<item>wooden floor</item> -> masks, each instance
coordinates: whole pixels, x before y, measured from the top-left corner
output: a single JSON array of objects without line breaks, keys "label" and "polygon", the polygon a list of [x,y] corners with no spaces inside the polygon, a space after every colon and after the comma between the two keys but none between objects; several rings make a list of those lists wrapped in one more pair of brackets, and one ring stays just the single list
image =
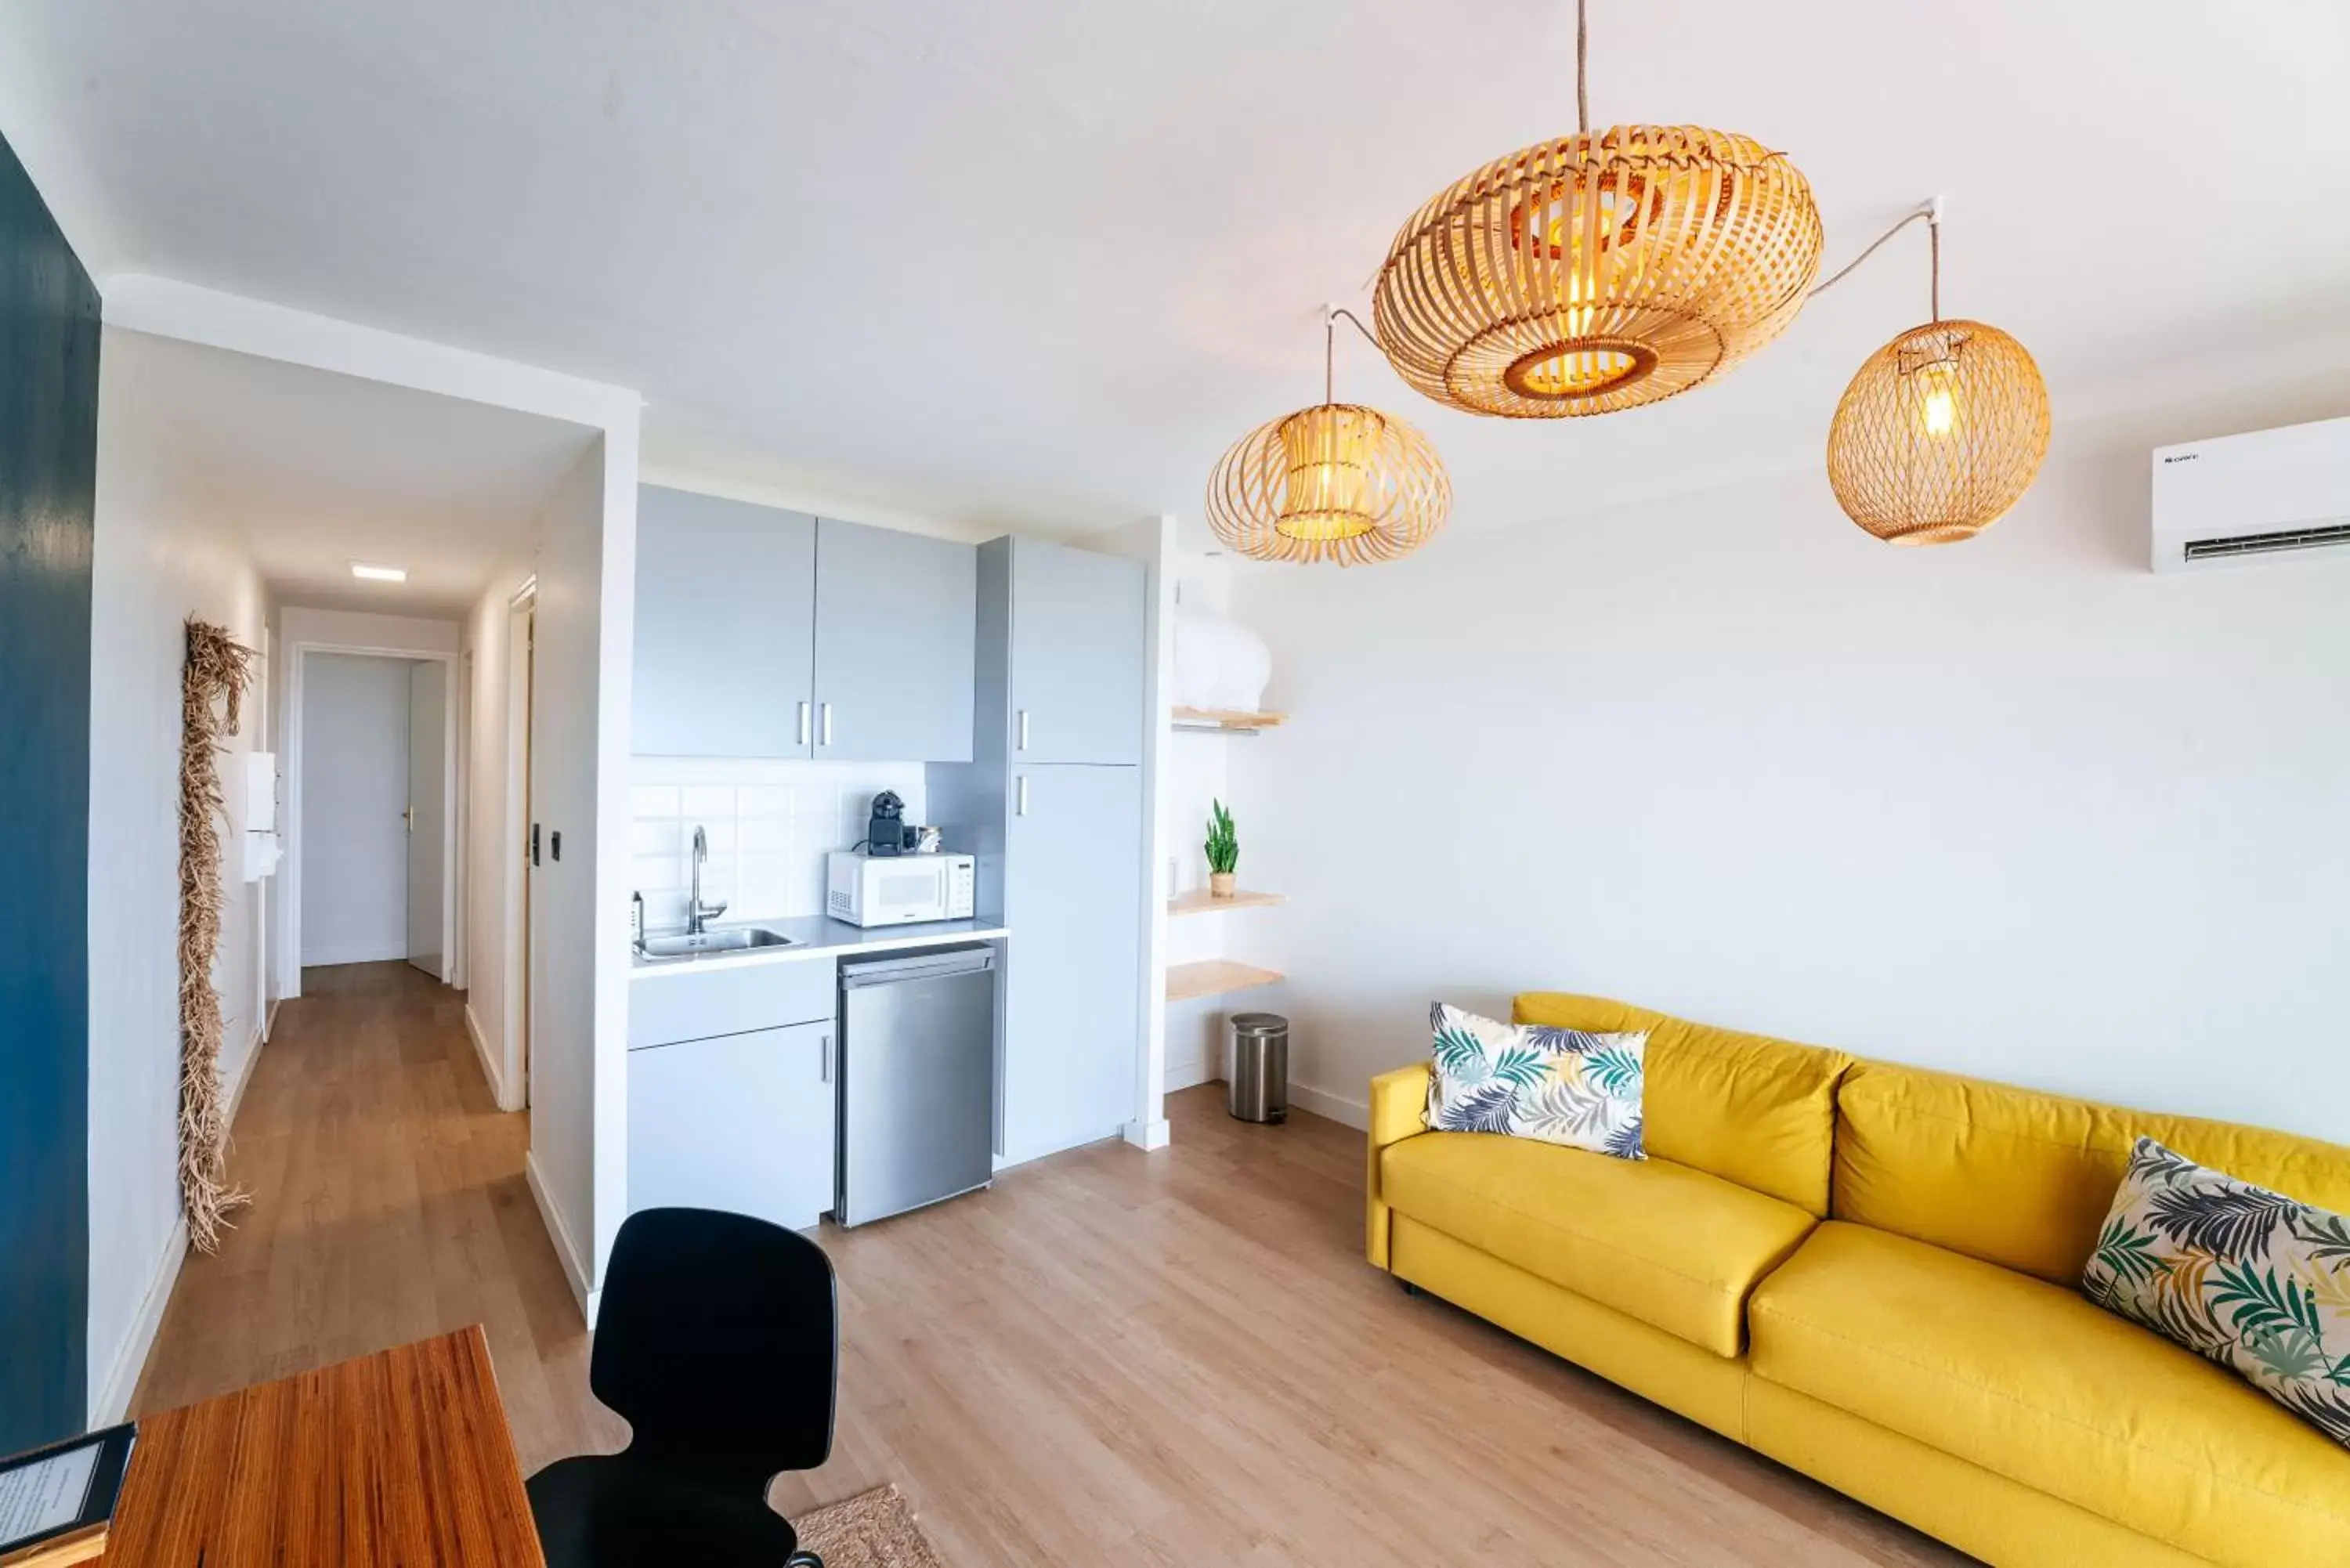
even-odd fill
[{"label": "wooden floor", "polygon": [[[993,1190],[853,1232],[823,1231],[840,1276],[845,1354],[835,1456],[824,1469],[778,1480],[773,1501],[787,1513],[890,1480],[908,1490],[951,1568],[1052,1564],[1656,1564],[1952,1565],[1965,1558],[1440,1303],[1409,1297],[1360,1257],[1362,1136],[1313,1116],[1263,1128],[1225,1118],[1212,1085],[1172,1097],[1173,1147],[1153,1155],[1102,1145],[1010,1172]],[[401,965],[307,971],[303,999],[285,1006],[239,1116],[232,1171],[256,1197],[219,1254],[185,1266],[134,1407],[150,1410],[478,1321],[484,1322],[526,1470],[565,1453],[619,1448],[626,1430],[586,1395],[587,1337],[521,1177],[526,1118],[494,1110],[462,1021],[462,998]]]}]

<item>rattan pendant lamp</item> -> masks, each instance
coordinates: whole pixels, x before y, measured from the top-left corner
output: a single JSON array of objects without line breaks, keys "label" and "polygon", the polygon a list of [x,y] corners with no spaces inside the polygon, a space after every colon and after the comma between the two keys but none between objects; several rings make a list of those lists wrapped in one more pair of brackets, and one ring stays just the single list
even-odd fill
[{"label": "rattan pendant lamp", "polygon": [[1471,173],[1429,201],[1399,231],[1377,279],[1372,311],[1378,341],[1399,375],[1428,397],[1472,413],[1526,419],[1603,414],[1657,401],[1705,382],[1773,339],[1799,313],[1819,264],[1824,232],[1806,178],[1783,156],[1742,135],[1695,127],[1621,125],[1594,133],[1587,108],[1584,0],[1577,0],[1577,133],[1513,152]]},{"label": "rattan pendant lamp", "polygon": [[1443,526],[1451,503],[1449,474],[1427,440],[1409,423],[1370,408],[1335,401],[1333,370],[1335,325],[1342,317],[1365,331],[1354,314],[1335,306],[1326,308],[1326,394],[1323,403],[1283,416],[1251,431],[1228,450],[1212,472],[1205,501],[1206,517],[1215,536],[1227,547],[1255,559],[1303,563],[1334,561],[1343,566],[1394,559],[1417,548]]},{"label": "rattan pendant lamp", "polygon": [[1904,219],[1854,262],[1854,267],[1899,229],[1923,217],[1931,235],[1930,319],[1897,336],[1866,361],[1838,402],[1827,442],[1827,473],[1839,504],[1856,524],[1879,539],[1901,545],[1939,545],[1971,538],[2010,511],[2033,483],[2050,441],[2050,409],[2044,382],[2030,353],[2011,335],[1983,323],[1939,316],[1939,272],[1941,207],[1939,198]]}]

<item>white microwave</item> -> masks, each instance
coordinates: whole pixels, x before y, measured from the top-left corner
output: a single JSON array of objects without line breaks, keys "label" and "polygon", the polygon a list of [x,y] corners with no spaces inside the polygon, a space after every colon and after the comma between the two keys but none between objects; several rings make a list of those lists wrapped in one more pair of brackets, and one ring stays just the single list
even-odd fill
[{"label": "white microwave", "polygon": [[864,928],[972,917],[975,909],[975,859],[971,855],[944,853],[874,857],[861,851],[830,852],[827,857],[827,913],[833,918]]}]

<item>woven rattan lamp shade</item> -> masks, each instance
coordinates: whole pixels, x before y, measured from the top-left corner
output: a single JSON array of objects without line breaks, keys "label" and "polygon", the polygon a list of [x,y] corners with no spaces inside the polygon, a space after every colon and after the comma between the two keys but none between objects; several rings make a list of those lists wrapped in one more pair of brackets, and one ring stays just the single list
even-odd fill
[{"label": "woven rattan lamp shade", "polygon": [[1471,412],[1522,419],[1600,414],[1656,401],[1697,386],[1769,342],[1798,314],[1818,267],[1824,233],[1807,181],[1785,157],[1744,136],[1692,127],[1621,126],[1531,146],[1478,170],[1428,202],[1398,234],[1378,279],[1372,305],[1378,340],[1399,375],[1427,396]]},{"label": "woven rattan lamp shade", "polygon": [[1858,525],[1882,540],[1907,545],[1941,544],[1970,538],[2007,513],[2031,486],[2045,453],[2050,435],[2050,410],[2044,383],[2031,355],[2010,335],[1979,322],[1951,318],[1908,329],[1879,349],[1862,367],[1841,399],[1832,424],[1826,454],[1830,482],[1841,506]]},{"label": "woven rattan lamp shade", "polygon": [[1335,562],[1342,566],[1391,560],[1415,549],[1440,528],[1450,510],[1450,478],[1436,453],[1418,431],[1401,420],[1359,405],[1326,402],[1260,425],[1229,449],[1211,473],[1204,508],[1212,532],[1226,546],[1253,558],[1299,563]]}]

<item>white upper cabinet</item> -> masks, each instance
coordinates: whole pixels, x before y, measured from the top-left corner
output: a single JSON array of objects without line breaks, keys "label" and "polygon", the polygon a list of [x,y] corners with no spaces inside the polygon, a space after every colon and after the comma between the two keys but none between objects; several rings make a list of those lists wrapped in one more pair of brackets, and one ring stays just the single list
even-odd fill
[{"label": "white upper cabinet", "polygon": [[689,493],[641,486],[639,496],[632,750],[644,754],[724,757],[809,757],[812,753],[811,701],[816,522],[808,515]]},{"label": "white upper cabinet", "polygon": [[1143,752],[1147,606],[1145,568],[1136,560],[1020,538],[1010,542],[1009,677],[1013,765],[1066,763],[1138,764]]},{"label": "white upper cabinet", "polygon": [[970,545],[826,518],[816,522],[814,690],[817,708],[816,757],[838,760],[968,762],[972,755],[974,629],[977,553]]},{"label": "white upper cabinet", "polygon": [[972,757],[976,551],[972,545],[648,485],[639,489],[633,750],[640,754],[965,763]]}]

